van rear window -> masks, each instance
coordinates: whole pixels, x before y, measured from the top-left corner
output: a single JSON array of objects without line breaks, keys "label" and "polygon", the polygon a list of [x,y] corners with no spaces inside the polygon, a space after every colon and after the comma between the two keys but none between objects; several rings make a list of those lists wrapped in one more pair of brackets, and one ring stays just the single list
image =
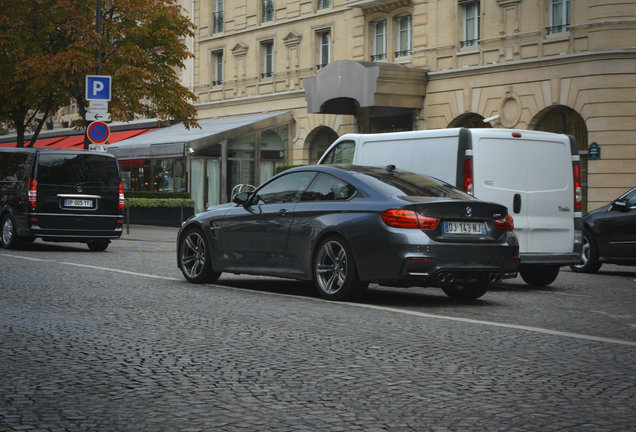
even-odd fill
[{"label": "van rear window", "polygon": [[6,181],[8,182],[22,180],[26,173],[25,174],[26,165],[29,154],[20,152],[2,152],[0,155],[0,181]]},{"label": "van rear window", "polygon": [[104,157],[88,154],[42,154],[41,152],[38,163],[37,174],[38,183],[44,184],[93,183],[98,183],[104,186],[113,187],[117,187],[120,182],[118,168],[116,162],[113,158],[108,157]]}]

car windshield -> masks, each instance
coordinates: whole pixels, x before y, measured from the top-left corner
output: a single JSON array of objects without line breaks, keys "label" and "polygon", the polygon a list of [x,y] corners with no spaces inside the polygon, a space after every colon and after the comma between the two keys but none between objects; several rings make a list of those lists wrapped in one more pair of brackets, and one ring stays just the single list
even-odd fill
[{"label": "car windshield", "polygon": [[448,184],[436,179],[408,172],[398,172],[394,173],[377,171],[379,172],[367,172],[361,173],[372,187],[385,194],[393,196],[424,197],[440,197],[458,199],[473,199],[472,196]]}]

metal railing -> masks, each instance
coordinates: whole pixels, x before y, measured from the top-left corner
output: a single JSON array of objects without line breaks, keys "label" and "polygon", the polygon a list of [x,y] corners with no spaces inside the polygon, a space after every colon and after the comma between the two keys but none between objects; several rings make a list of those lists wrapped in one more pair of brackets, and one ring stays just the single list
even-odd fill
[{"label": "metal railing", "polygon": [[559,33],[566,32],[570,30],[570,25],[568,24],[562,24],[564,25],[559,25],[555,26],[547,27],[546,28],[547,35]]},{"label": "metal railing", "polygon": [[213,33],[218,33],[223,32],[224,20],[224,16],[223,12],[217,12],[213,14]]},{"label": "metal railing", "polygon": [[274,16],[274,7],[273,0],[262,0],[262,22],[265,22],[272,21]]}]

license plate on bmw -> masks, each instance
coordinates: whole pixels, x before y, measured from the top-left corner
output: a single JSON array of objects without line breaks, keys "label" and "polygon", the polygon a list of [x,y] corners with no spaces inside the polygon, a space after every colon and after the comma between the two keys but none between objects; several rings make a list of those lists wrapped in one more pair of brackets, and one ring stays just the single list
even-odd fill
[{"label": "license plate on bmw", "polygon": [[93,208],[94,204],[93,200],[87,199],[64,199],[64,206],[67,207]]},{"label": "license plate on bmw", "polygon": [[476,234],[474,235],[486,234],[486,228],[485,223],[481,222],[461,222],[449,221],[444,223],[444,232],[448,234]]}]

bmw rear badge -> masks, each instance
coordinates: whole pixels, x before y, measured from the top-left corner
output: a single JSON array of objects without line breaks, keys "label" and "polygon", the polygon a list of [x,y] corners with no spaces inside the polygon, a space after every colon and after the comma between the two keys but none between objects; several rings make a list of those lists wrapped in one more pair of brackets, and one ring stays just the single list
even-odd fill
[{"label": "bmw rear badge", "polygon": [[471,216],[472,215],[472,211],[471,207],[466,207],[466,214],[467,216]]}]

